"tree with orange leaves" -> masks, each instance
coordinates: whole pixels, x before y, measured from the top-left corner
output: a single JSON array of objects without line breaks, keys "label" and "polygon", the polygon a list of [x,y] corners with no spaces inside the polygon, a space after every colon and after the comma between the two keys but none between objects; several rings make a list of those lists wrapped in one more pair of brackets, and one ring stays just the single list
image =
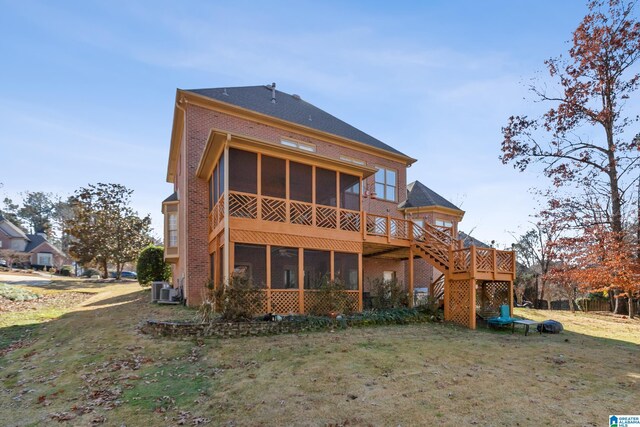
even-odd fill
[{"label": "tree with orange leaves", "polygon": [[542,164],[546,174],[557,187],[570,184],[589,189],[605,200],[606,219],[611,230],[618,235],[624,230],[623,208],[638,179],[640,140],[630,129],[638,117],[625,111],[627,101],[640,85],[637,62],[640,57],[640,24],[634,15],[635,0],[629,3],[619,0],[596,0],[589,3],[589,12],[575,30],[567,58],[560,57],[546,61],[550,78],[557,86],[544,82],[530,88],[537,100],[551,106],[541,117],[511,116],[502,131],[503,135],[501,160],[523,171],[535,163]]}]

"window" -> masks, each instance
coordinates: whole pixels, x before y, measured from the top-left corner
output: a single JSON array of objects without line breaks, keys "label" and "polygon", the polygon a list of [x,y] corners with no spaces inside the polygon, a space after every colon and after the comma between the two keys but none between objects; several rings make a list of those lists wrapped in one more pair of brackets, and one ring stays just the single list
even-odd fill
[{"label": "window", "polygon": [[298,249],[296,248],[279,247],[273,246],[271,249],[271,289],[298,289]]},{"label": "window", "polygon": [[263,155],[261,156],[261,195],[282,198],[286,198],[286,160]]},{"label": "window", "polygon": [[360,177],[349,175],[341,173],[340,176],[340,207],[345,209],[360,211]]},{"label": "window", "polygon": [[257,153],[234,149],[229,149],[229,190],[255,194],[257,193]]},{"label": "window", "polygon": [[294,148],[305,151],[312,152],[316,152],[316,146],[313,144],[297,141],[295,141],[287,139],[283,139],[279,142],[283,145],[289,147]]},{"label": "window", "polygon": [[168,220],[168,247],[178,247],[178,222],[177,213],[170,213]]},{"label": "window", "polygon": [[435,225],[440,227],[444,227],[451,228],[453,224],[452,223],[452,222],[440,220],[435,220]]},{"label": "window", "polygon": [[304,249],[304,289],[319,289],[322,285],[324,283],[330,280],[330,261],[331,253],[327,251],[309,250]]},{"label": "window", "polygon": [[320,168],[316,168],[316,204],[336,207],[336,172],[334,171]]},{"label": "window", "polygon": [[311,203],[312,201],[312,166],[290,161],[289,169],[290,173],[289,186],[290,184],[290,199],[293,200]]},{"label": "window", "polygon": [[51,266],[53,265],[52,258],[52,254],[48,253],[38,253],[37,256],[37,264],[40,265],[47,266]]},{"label": "window", "polygon": [[390,282],[395,281],[396,277],[396,272],[394,271],[383,271],[383,280],[386,282]]},{"label": "window", "polygon": [[397,188],[396,179],[397,174],[394,170],[378,167],[375,176],[375,190],[377,198],[390,201],[396,201],[396,186]]},{"label": "window", "polygon": [[344,253],[334,252],[334,273],[335,279],[340,281],[344,285],[346,290],[358,290],[358,254],[352,253]]},{"label": "window", "polygon": [[341,155],[340,158],[340,160],[352,163],[358,165],[364,166],[365,165],[365,161],[353,158],[346,156]]},{"label": "window", "polygon": [[234,267],[233,274],[243,276],[251,280],[254,285],[258,287],[266,287],[266,247],[261,245],[235,244],[234,261]]}]

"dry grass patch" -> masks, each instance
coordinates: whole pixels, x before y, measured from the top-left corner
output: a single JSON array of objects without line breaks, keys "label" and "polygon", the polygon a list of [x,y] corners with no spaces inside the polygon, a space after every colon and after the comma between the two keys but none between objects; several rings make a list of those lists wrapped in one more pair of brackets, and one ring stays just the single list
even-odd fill
[{"label": "dry grass patch", "polygon": [[630,332],[618,332],[621,322],[590,315],[584,318],[610,323],[600,331],[612,330],[612,338],[577,333],[586,325],[545,312],[539,315],[559,319],[568,331],[559,335],[546,335],[468,330],[441,324],[375,327],[342,331],[224,340],[159,340],[138,334],[136,325],[146,319],[185,319],[195,316],[192,310],[148,304],[148,291],[113,285],[84,302],[82,306],[41,328],[31,344],[8,353],[0,362],[0,410],[7,425],[51,424],[88,425],[92,423],[112,425],[311,425],[553,425],[604,425],[609,414],[636,412],[640,385],[639,349],[631,333],[640,334],[639,325],[631,325]]}]

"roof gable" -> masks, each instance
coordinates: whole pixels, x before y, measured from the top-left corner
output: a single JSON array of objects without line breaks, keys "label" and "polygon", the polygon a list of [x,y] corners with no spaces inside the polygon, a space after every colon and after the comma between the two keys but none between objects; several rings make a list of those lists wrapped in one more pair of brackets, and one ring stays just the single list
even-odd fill
[{"label": "roof gable", "polygon": [[403,156],[408,157],[403,153],[319,108],[303,100],[298,95],[291,95],[281,91],[275,90],[275,102],[272,102],[272,88],[268,86],[248,86],[244,87],[198,89],[185,90],[193,93],[269,116],[365,144],[369,146]]},{"label": "roof gable", "polygon": [[407,200],[403,202],[399,205],[399,208],[422,207],[439,206],[456,210],[461,210],[458,207],[437,193],[418,181],[415,181],[407,185]]},{"label": "roof gable", "polygon": [[0,217],[0,229],[6,233],[9,237],[14,238],[21,238],[27,240],[29,240],[26,234],[18,227],[14,224],[8,220],[1,216]]},{"label": "roof gable", "polygon": [[30,241],[23,252],[32,252],[36,249],[43,245],[47,246],[54,251],[61,255],[64,255],[64,253],[50,242],[43,236],[38,234],[30,234],[26,236],[28,236]]}]

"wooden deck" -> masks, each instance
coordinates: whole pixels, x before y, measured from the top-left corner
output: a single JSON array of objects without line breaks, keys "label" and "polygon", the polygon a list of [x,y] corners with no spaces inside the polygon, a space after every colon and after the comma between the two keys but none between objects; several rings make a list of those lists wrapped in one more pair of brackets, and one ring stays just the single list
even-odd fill
[{"label": "wooden deck", "polygon": [[[515,252],[473,246],[465,248],[450,229],[437,227],[430,224],[419,225],[408,220],[327,206],[253,194],[231,191],[228,197],[228,210],[224,207],[225,197],[221,196],[209,214],[209,236],[211,241],[223,231],[225,214],[229,215],[228,222],[233,241],[258,241],[267,244],[289,245],[295,247],[313,247],[318,244],[339,251],[346,250],[360,253],[362,257],[403,260],[409,260],[409,291],[413,293],[413,260],[419,256],[444,274],[445,319],[470,327],[475,329],[476,305],[476,288],[488,282],[507,284],[507,297],[505,303],[511,305],[516,266]],[[304,298],[299,295],[298,302]]]}]

